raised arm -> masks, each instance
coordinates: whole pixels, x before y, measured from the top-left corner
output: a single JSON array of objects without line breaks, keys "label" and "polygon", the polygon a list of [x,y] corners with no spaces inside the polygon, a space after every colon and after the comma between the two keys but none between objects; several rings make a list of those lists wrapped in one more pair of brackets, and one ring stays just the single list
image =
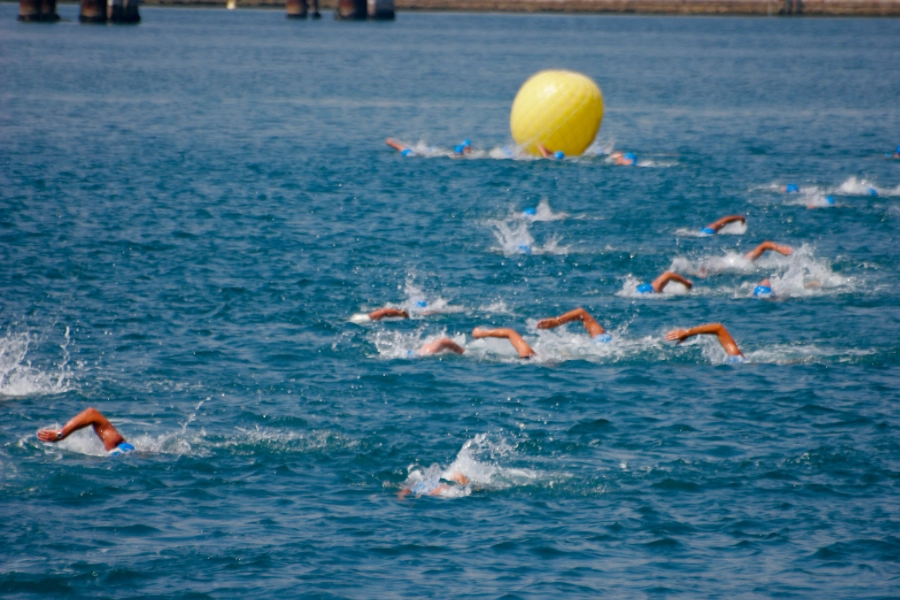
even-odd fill
[{"label": "raised arm", "polygon": [[447,351],[456,353],[457,354],[464,354],[465,349],[446,336],[425,344],[419,349],[418,354],[423,356],[432,354],[436,354]]},{"label": "raised arm", "polygon": [[409,314],[403,310],[392,308],[383,308],[374,311],[368,314],[369,318],[374,321],[387,317],[409,318]]},{"label": "raised arm", "polygon": [[108,420],[100,412],[93,408],[89,408],[74,417],[60,430],[39,430],[37,436],[41,441],[54,443],[64,439],[76,431],[89,426],[93,426],[94,431],[104,444],[107,451],[114,449],[125,440]]},{"label": "raised arm", "polygon": [[553,157],[553,153],[542,144],[538,143],[536,146],[541,155],[545,158],[551,158]]},{"label": "raised arm", "polygon": [[773,241],[765,241],[758,246],[753,250],[744,255],[749,261],[755,261],[767,251],[774,251],[786,256],[791,254],[794,251],[788,246],[775,244]]},{"label": "raised arm", "polygon": [[409,148],[401,142],[392,138],[386,138],[386,144],[402,153]]},{"label": "raised arm", "polygon": [[730,356],[742,356],[742,354],[733,338],[722,324],[718,323],[703,325],[688,329],[678,329],[668,332],[664,338],[668,341],[675,341],[679,344],[694,336],[707,334],[712,335],[716,335],[719,342],[725,351]]},{"label": "raised arm", "polygon": [[584,309],[579,307],[558,317],[540,320],[537,324],[537,329],[551,329],[572,321],[580,320],[588,333],[593,337],[605,333],[604,328]]},{"label": "raised arm", "polygon": [[508,339],[511,344],[518,353],[520,358],[528,358],[536,354],[534,351],[516,331],[510,328],[500,328],[489,330],[475,327],[472,333],[473,338],[477,339],[491,337]]},{"label": "raised arm", "polygon": [[720,229],[726,225],[732,222],[739,221],[746,224],[746,218],[741,215],[729,215],[731,216],[726,216],[708,225],[707,225],[705,229],[711,229],[717,232]]},{"label": "raised arm", "polygon": [[668,284],[672,281],[676,281],[684,285],[689,289],[691,289],[693,285],[691,281],[671,271],[666,271],[653,281],[651,285],[656,293],[661,293]]}]

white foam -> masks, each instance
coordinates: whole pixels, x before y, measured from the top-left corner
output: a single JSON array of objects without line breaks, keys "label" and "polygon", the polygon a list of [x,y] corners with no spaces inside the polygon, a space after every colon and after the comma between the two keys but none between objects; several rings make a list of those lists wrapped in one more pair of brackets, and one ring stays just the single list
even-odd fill
[{"label": "white foam", "polygon": [[50,366],[35,366],[29,356],[29,351],[32,345],[39,343],[41,339],[30,332],[20,333],[11,332],[0,339],[0,396],[23,397],[63,393],[71,390],[72,372],[68,369],[69,357],[68,346],[70,342],[70,329],[66,327],[63,340],[60,344],[61,356],[57,364]]},{"label": "white foam", "polygon": [[569,248],[565,246],[560,246],[558,238],[552,236],[543,247],[537,245],[529,230],[530,222],[518,220],[510,223],[500,220],[494,220],[487,223],[493,228],[494,236],[500,244],[500,248],[494,248],[507,256],[511,256],[533,254],[537,255],[544,254],[552,254],[563,255],[568,254]]},{"label": "white foam", "polygon": [[533,222],[546,222],[566,219],[569,215],[564,212],[554,213],[551,208],[548,200],[544,197],[535,208],[535,214],[531,215],[523,212],[514,213],[509,217],[512,219],[521,219]]},{"label": "white foam", "polygon": [[662,292],[656,293],[642,293],[637,291],[637,287],[643,283],[650,283],[650,281],[642,281],[630,274],[625,277],[622,288],[615,295],[619,297],[640,299],[645,300],[662,300],[669,299],[690,294],[692,292],[686,286],[676,281],[672,281],[666,285]]},{"label": "white foam", "polygon": [[866,179],[862,179],[852,176],[833,189],[833,193],[848,196],[871,196],[873,191],[879,196],[885,196],[898,195],[899,190],[896,188],[880,188],[870,181]]},{"label": "white foam", "polygon": [[473,490],[484,491],[495,491],[530,485],[539,484],[546,476],[539,471],[526,468],[516,468],[509,464],[517,459],[515,448],[502,437],[479,434],[472,439],[466,441],[449,467],[442,469],[437,463],[425,468],[415,465],[408,466],[408,477],[401,487],[409,488],[420,482],[439,478],[449,482],[459,473],[469,479],[466,485],[448,485],[433,496],[449,499],[469,496]]},{"label": "white foam", "polygon": [[451,305],[450,301],[436,294],[429,294],[416,284],[413,277],[409,277],[405,284],[405,288],[406,300],[402,303],[402,307],[407,310],[411,318],[436,314],[446,314],[463,312],[465,308]]},{"label": "white foam", "polygon": [[425,335],[425,330],[422,328],[412,332],[406,332],[394,330],[379,330],[371,332],[369,339],[375,346],[379,358],[388,359],[411,359],[420,358],[419,349],[425,344],[443,337],[448,337],[462,347],[466,348],[466,336],[462,334],[448,336],[444,331],[438,334]]},{"label": "white foam", "polygon": [[[822,347],[815,345],[777,345],[767,346],[757,350],[747,351],[738,339],[739,346],[743,352],[746,363],[787,365],[792,364],[831,363],[836,359],[840,362],[851,362],[857,360],[862,356],[870,355],[874,351],[862,350],[854,350]],[[731,364],[727,362],[728,356],[715,337],[711,335],[700,335],[683,342],[682,347],[699,347],[704,360],[714,365]]]}]

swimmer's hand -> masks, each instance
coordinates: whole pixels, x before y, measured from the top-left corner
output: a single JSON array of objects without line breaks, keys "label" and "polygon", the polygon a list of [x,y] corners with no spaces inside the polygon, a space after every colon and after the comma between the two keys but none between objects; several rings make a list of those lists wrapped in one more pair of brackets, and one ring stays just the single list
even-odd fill
[{"label": "swimmer's hand", "polygon": [[669,332],[664,336],[667,341],[676,341],[677,339],[676,345],[680,345],[682,343],[691,336],[689,330],[680,329],[676,329]]},{"label": "swimmer's hand", "polygon": [[46,442],[55,443],[64,439],[63,432],[62,430],[39,430],[37,433],[37,437],[42,441]]}]

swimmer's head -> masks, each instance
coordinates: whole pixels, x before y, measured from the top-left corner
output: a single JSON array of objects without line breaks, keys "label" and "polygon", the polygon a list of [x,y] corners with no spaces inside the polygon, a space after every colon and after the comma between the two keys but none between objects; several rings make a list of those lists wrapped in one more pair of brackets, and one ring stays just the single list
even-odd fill
[{"label": "swimmer's head", "polygon": [[555,159],[560,160],[564,159],[566,157],[565,156],[564,152],[560,151],[556,151],[553,155]]},{"label": "swimmer's head", "polygon": [[825,202],[829,205],[834,205],[835,202],[833,196],[828,195],[828,196],[825,197]]},{"label": "swimmer's head", "polygon": [[463,154],[465,150],[465,146],[463,145],[456,145],[454,148],[454,153],[457,154]]},{"label": "swimmer's head", "polygon": [[785,186],[785,192],[788,193],[799,193],[799,186],[795,184],[791,183],[790,183]]},{"label": "swimmer's head", "polygon": [[532,254],[532,250],[530,246],[526,244],[521,244],[517,247],[521,252],[528,255]]},{"label": "swimmer's head", "polygon": [[603,333],[598,335],[593,338],[594,343],[608,343],[612,341],[612,336],[608,333]]},{"label": "swimmer's head", "polygon": [[427,306],[427,302],[424,300],[419,300],[415,301],[415,306],[420,308],[424,308]]},{"label": "swimmer's head", "polygon": [[753,291],[753,296],[759,299],[769,299],[775,296],[773,289],[771,287],[764,285],[757,285]]},{"label": "swimmer's head", "polygon": [[631,165],[637,165],[638,159],[635,153],[630,152],[623,154],[623,158],[628,161],[630,161]]},{"label": "swimmer's head", "polygon": [[898,145],[895,152],[896,154],[900,155],[900,145]]},{"label": "swimmer's head", "polygon": [[525,215],[534,216],[536,215],[536,208],[532,207],[528,207],[523,210],[523,214]]},{"label": "swimmer's head", "polygon": [[655,291],[652,285],[647,283],[642,283],[636,287],[637,293],[644,294],[651,294],[655,292]]},{"label": "swimmer's head", "polygon": [[714,235],[716,234],[716,230],[710,227],[705,227],[700,230],[701,233],[708,235]]},{"label": "swimmer's head", "polygon": [[467,148],[471,146],[471,143],[469,139],[465,139],[465,141],[464,139],[461,145]]},{"label": "swimmer's head", "polygon": [[411,155],[412,153],[412,149],[408,148],[406,148],[400,152],[401,156],[406,157]]},{"label": "swimmer's head", "polygon": [[745,359],[743,355],[728,355],[726,359],[726,364],[741,364],[745,362]]},{"label": "swimmer's head", "polygon": [[868,189],[868,195],[873,197],[877,197],[878,196],[878,192],[876,188],[872,187]]}]

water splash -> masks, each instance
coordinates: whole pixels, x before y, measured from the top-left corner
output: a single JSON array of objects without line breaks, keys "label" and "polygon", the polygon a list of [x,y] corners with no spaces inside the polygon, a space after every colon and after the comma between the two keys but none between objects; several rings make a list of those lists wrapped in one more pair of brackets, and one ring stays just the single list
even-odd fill
[{"label": "water splash", "polygon": [[442,337],[450,337],[455,343],[465,348],[466,344],[466,335],[460,334],[449,336],[443,331],[436,335],[425,335],[425,329],[421,328],[413,332],[407,332],[381,329],[373,332],[368,338],[375,346],[379,358],[388,359],[410,359],[421,358],[418,352],[423,345]]},{"label": "water splash", "polygon": [[400,306],[409,312],[411,318],[436,314],[460,313],[466,310],[462,307],[450,305],[449,301],[434,293],[428,293],[416,283],[414,277],[410,276],[406,281],[404,291],[407,299]]},{"label": "water splash", "polygon": [[522,219],[526,221],[537,222],[546,222],[566,219],[569,215],[564,212],[554,213],[550,207],[548,199],[544,198],[539,203],[537,207],[517,213],[513,212],[509,219]]},{"label": "water splash", "polygon": [[66,327],[63,341],[59,346],[62,355],[58,363],[51,368],[35,366],[28,356],[31,346],[39,342],[40,338],[28,332],[22,333],[10,332],[0,340],[0,396],[24,397],[63,393],[71,390],[72,373],[69,368],[70,355],[68,349],[70,342],[70,328]]},{"label": "water splash", "polygon": [[494,235],[501,247],[494,249],[501,251],[505,256],[550,254],[565,255],[569,253],[569,247],[560,245],[557,237],[551,237],[543,247],[537,245],[529,229],[530,223],[526,221],[515,221],[511,224],[505,221],[497,220],[487,222],[492,226]]},{"label": "water splash", "polygon": [[851,176],[831,191],[834,193],[847,196],[900,196],[900,185],[893,188],[878,187],[872,182],[866,179]]},{"label": "water splash", "polygon": [[426,468],[415,465],[408,466],[408,477],[401,487],[409,489],[420,483],[428,483],[433,488],[438,481],[453,482],[457,474],[463,475],[468,481],[466,485],[451,484],[438,488],[436,493],[429,495],[444,498],[459,498],[469,496],[473,491],[497,491],[540,483],[544,476],[541,472],[526,468],[518,468],[511,465],[517,458],[515,448],[501,437],[479,434],[465,442],[452,463],[445,469],[435,463]]},{"label": "water splash", "polygon": [[658,293],[642,293],[637,291],[637,287],[643,283],[649,283],[649,281],[642,281],[630,274],[625,277],[622,288],[615,295],[619,297],[640,299],[645,300],[659,300],[670,299],[690,294],[692,292],[686,286],[676,281],[672,281],[666,285],[662,292]]},{"label": "water splash", "polygon": [[682,237],[711,237],[715,235],[744,235],[748,228],[746,222],[734,221],[720,228],[716,234],[712,234],[706,233],[698,229],[694,230],[685,228],[680,228],[675,231],[675,234]]}]

